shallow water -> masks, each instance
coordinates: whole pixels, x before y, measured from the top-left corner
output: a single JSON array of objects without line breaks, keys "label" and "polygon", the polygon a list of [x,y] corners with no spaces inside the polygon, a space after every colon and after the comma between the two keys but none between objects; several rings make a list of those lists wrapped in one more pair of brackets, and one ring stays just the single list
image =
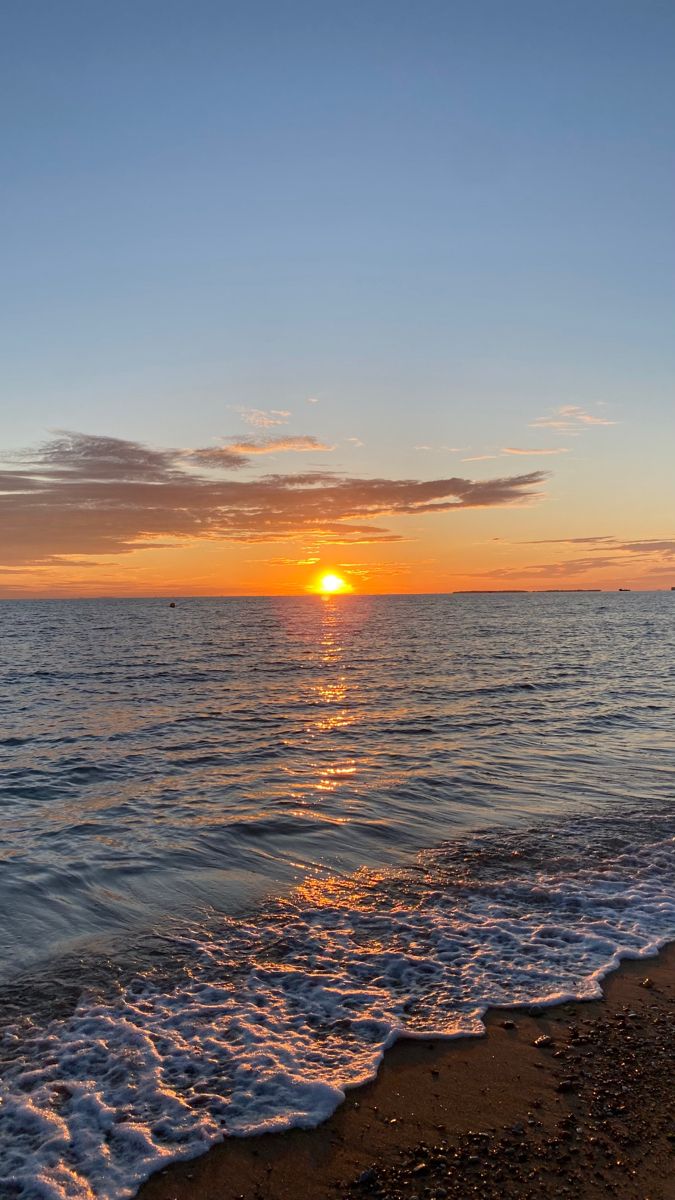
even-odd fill
[{"label": "shallow water", "polygon": [[249,600],[107,601],[0,604],[1,909],[0,964],[5,1102],[0,1119],[0,1182],[12,1197],[119,1200],[161,1162],[198,1152],[220,1135],[318,1121],[338,1104],[344,1088],[373,1073],[384,1046],[402,1031],[475,1033],[486,1004],[593,994],[599,978],[623,953],[642,953],[675,934],[672,801],[675,790],[675,600],[667,593]]}]

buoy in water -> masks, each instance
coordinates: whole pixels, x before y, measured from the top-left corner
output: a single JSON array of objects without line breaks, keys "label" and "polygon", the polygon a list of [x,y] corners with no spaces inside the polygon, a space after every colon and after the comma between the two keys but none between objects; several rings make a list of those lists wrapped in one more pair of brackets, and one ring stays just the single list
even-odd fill
[{"label": "buoy in water", "polygon": [[169,607],[171,608],[175,608],[176,606],[175,602],[170,602]]}]

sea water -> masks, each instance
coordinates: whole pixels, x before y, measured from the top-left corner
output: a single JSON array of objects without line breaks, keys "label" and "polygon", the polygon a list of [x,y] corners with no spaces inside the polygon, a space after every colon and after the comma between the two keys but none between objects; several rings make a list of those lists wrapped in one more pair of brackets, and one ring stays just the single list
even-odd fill
[{"label": "sea water", "polygon": [[336,1108],[347,1089],[373,1076],[385,1048],[399,1035],[480,1034],[485,1007],[598,995],[600,978],[624,956],[646,955],[675,935],[674,797],[675,793],[675,602],[669,593],[266,599],[107,600],[0,603],[0,1070],[0,1196],[25,1200],[122,1200],[162,1164],[198,1154],[221,1137],[316,1124]]}]

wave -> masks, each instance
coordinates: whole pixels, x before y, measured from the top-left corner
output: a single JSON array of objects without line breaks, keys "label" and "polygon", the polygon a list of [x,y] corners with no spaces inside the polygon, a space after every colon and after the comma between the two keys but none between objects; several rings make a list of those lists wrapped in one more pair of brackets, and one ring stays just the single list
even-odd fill
[{"label": "wave", "polygon": [[345,1091],[373,1077],[386,1048],[399,1036],[464,1036],[481,1034],[486,1008],[495,1005],[547,1004],[599,995],[601,978],[623,957],[649,954],[675,935],[675,851],[671,816],[663,810],[545,822],[528,830],[477,833],[425,852],[404,868],[360,871],[345,877],[311,877],[287,897],[268,902],[252,916],[208,919],[176,938],[174,967],[160,978],[139,974],[104,998],[83,995],[75,1010],[46,1023],[23,1014],[6,1025],[0,1049],[4,1076],[0,1117],[0,1181],[3,1197],[29,1200],[124,1200],[154,1170],[172,1160],[195,1156],[223,1137],[319,1123],[343,1100]]}]

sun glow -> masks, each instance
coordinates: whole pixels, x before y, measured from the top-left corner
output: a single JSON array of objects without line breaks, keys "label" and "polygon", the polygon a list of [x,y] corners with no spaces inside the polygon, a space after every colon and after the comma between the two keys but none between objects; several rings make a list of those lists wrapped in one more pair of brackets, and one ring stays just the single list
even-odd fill
[{"label": "sun glow", "polygon": [[351,590],[349,586],[342,577],[334,573],[326,573],[320,577],[318,589],[322,594],[335,594],[345,592]]}]

